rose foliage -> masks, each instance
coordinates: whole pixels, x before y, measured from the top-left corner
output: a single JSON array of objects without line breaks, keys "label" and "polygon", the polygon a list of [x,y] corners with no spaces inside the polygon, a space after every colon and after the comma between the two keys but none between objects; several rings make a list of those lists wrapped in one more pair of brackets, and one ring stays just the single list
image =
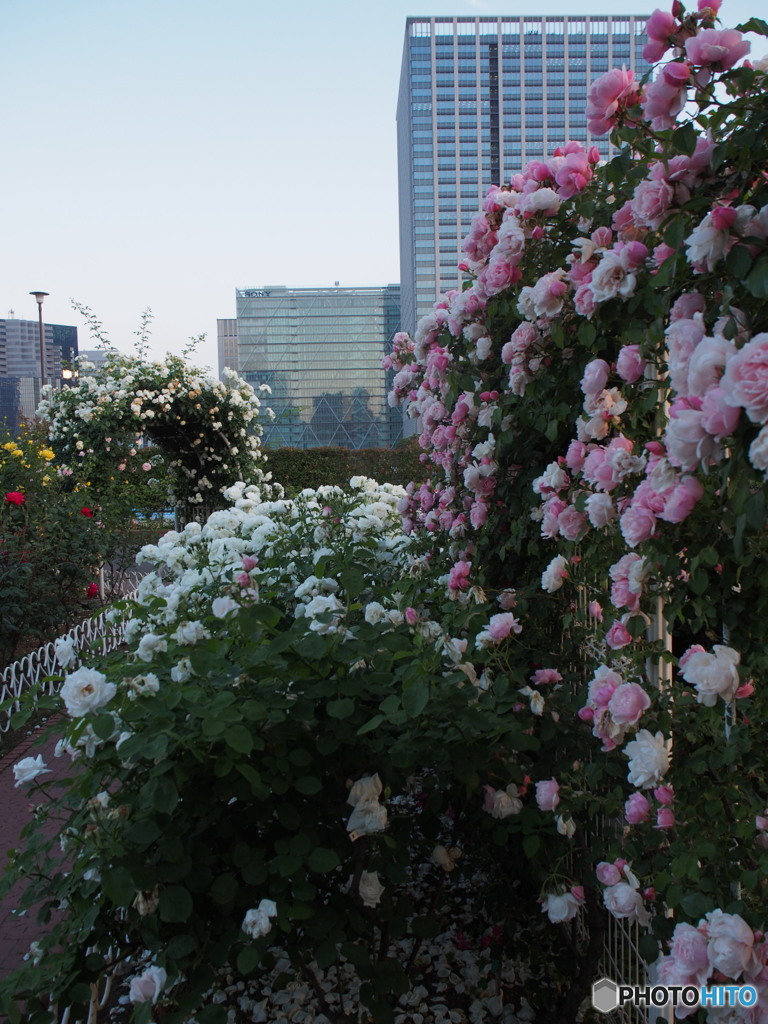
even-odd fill
[{"label": "rose foliage", "polygon": [[[382,1022],[417,976],[420,947],[463,878],[473,882],[470,918],[494,927],[500,960],[526,946],[538,972],[528,990],[541,1021],[573,1021],[599,967],[606,913],[642,929],[641,949],[670,983],[751,982],[761,1003],[733,1019],[768,1022],[766,918],[768,767],[765,741],[766,481],[768,466],[768,94],[765,69],[746,65],[743,29],[768,33],[762,21],[729,31],[716,29],[714,4],[690,16],[678,4],[649,19],[648,59],[662,61],[649,84],[616,69],[593,85],[588,113],[592,132],[612,131],[621,153],[607,165],[573,142],[489,192],[464,244],[467,288],[447,295],[386,360],[396,372],[392,400],[417,419],[430,482],[400,490],[358,480],[352,496],[324,488],[288,501],[255,485],[229,489],[230,507],[143,552],[159,569],[145,583],[128,633],[129,651],[67,672],[61,694],[70,719],[63,742],[77,757],[77,772],[38,813],[64,814],[63,853],[34,836],[16,864],[24,872],[47,855],[26,896],[53,922],[43,968],[29,965],[10,990],[19,997],[51,988],[61,1001],[82,1001],[111,958],[147,961],[134,986],[136,1020],[147,1020],[155,1001],[177,1023],[208,1001],[198,1020],[226,1019],[208,995],[217,965],[256,975],[279,947],[306,978],[347,959],[359,970],[361,1002]],[[405,936],[415,952],[403,962],[391,950]],[[54,784],[36,770],[29,784],[46,793]],[[424,904],[412,895],[426,877],[433,893]]]}]

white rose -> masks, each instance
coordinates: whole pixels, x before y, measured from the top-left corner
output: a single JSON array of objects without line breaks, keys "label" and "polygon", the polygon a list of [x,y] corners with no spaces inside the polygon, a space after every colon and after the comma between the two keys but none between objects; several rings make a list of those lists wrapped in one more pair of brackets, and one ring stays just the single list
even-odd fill
[{"label": "white rose", "polygon": [[13,771],[16,782],[15,781],[15,788],[34,779],[41,774],[50,772],[40,754],[36,758],[28,757],[23,759],[13,766]]},{"label": "white rose", "polygon": [[161,967],[151,966],[140,975],[131,980],[129,991],[129,1000],[133,1003],[151,1001],[154,1005],[166,984],[167,978],[166,971]]},{"label": "white rose", "polygon": [[66,677],[60,692],[68,713],[73,717],[80,717],[105,705],[116,693],[116,684],[108,682],[105,675],[96,670],[83,667]]},{"label": "white rose", "polygon": [[262,899],[258,907],[247,910],[241,927],[249,936],[255,939],[268,934],[271,929],[271,918],[277,916],[277,907],[273,900]]},{"label": "white rose", "polygon": [[576,917],[579,909],[579,903],[572,893],[566,892],[561,894],[547,894],[542,906],[542,911],[546,913],[549,919],[553,923],[561,923],[571,920]]},{"label": "white rose", "polygon": [[364,906],[373,908],[379,903],[385,887],[380,883],[377,872],[371,872],[363,871],[360,878],[358,889],[359,894]]},{"label": "white rose", "polygon": [[702,651],[697,651],[687,657],[682,675],[685,680],[697,688],[697,703],[711,707],[716,705],[718,694],[728,703],[732,701],[739,684],[738,665],[740,661],[740,653],[731,648],[721,645],[714,645],[712,654]]},{"label": "white rose", "polygon": [[628,782],[637,789],[648,788],[658,785],[668,770],[670,765],[671,739],[666,740],[660,731],[653,736],[648,730],[640,730],[633,741],[626,744],[623,752],[629,760]]},{"label": "white rose", "polygon": [[159,635],[152,633],[147,633],[141,639],[137,648],[136,654],[142,660],[147,662],[151,661],[156,653],[167,650],[167,641]]},{"label": "white rose", "polygon": [[240,605],[229,596],[222,596],[217,598],[212,602],[211,611],[215,617],[223,619],[230,613],[239,609]]},{"label": "white rose", "polygon": [[754,936],[752,930],[740,916],[725,913],[717,909],[706,915],[708,926],[708,941],[707,954],[712,969],[719,971],[730,978],[737,979],[743,974],[751,978],[761,969],[754,952]]},{"label": "white rose", "polygon": [[645,927],[649,926],[650,918],[639,893],[633,886],[626,882],[620,882],[606,888],[603,893],[604,903],[609,912],[616,918],[638,923]]},{"label": "white rose", "polygon": [[760,432],[750,445],[748,454],[750,461],[754,468],[764,472],[768,472],[768,426],[764,426]]},{"label": "white rose", "polygon": [[76,653],[74,647],[74,640],[70,637],[60,637],[54,641],[54,649],[56,660],[61,667],[65,669],[76,661]]},{"label": "white rose", "polygon": [[549,564],[547,568],[542,575],[541,580],[542,589],[550,593],[557,591],[562,585],[564,580],[568,574],[567,570],[568,562],[564,556],[558,554]]},{"label": "white rose", "polygon": [[365,609],[365,621],[370,624],[376,624],[384,620],[387,616],[386,610],[384,608],[379,602],[370,602]]},{"label": "white rose", "polygon": [[195,644],[200,640],[209,638],[211,634],[203,625],[200,621],[194,621],[190,622],[183,622],[177,629],[174,635],[174,639],[180,643]]},{"label": "white rose", "polygon": [[609,524],[612,520],[616,518],[616,511],[612,499],[608,494],[602,493],[594,493],[587,498],[585,505],[586,512],[592,526],[597,529],[601,528]]}]

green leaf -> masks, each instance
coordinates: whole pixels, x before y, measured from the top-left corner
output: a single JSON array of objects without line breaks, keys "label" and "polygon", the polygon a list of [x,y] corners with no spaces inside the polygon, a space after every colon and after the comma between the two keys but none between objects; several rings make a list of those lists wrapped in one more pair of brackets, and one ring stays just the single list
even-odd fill
[{"label": "green leaf", "polygon": [[341,572],[338,577],[341,585],[349,597],[353,600],[358,597],[365,585],[365,577],[361,571],[352,567]]},{"label": "green leaf", "polygon": [[137,894],[137,887],[131,874],[124,867],[117,867],[109,870],[102,876],[102,888],[107,898],[119,907],[128,907]]},{"label": "green leaf", "polygon": [[429,685],[426,680],[420,679],[404,688],[402,699],[402,705],[409,718],[417,718],[429,703]]},{"label": "green leaf", "polygon": [[188,890],[182,886],[175,885],[164,888],[160,893],[159,906],[159,915],[162,920],[168,922],[183,922],[189,919],[193,910],[193,902],[192,897]]},{"label": "green leaf", "polygon": [[183,934],[181,935],[175,935],[169,942],[166,949],[166,953],[169,958],[176,960],[184,958],[195,951],[198,946],[198,942],[194,936],[190,934]]},{"label": "green leaf", "polygon": [[658,940],[651,935],[646,934],[641,937],[639,943],[639,951],[644,961],[648,964],[653,964],[659,957],[660,949]]},{"label": "green leaf", "polygon": [[237,724],[228,729],[225,735],[225,740],[228,746],[236,752],[248,755],[253,751],[253,737],[249,729],[245,725]]},{"label": "green leaf", "polygon": [[699,136],[693,123],[689,122],[673,131],[672,136],[672,144],[677,151],[691,157],[694,153]]},{"label": "green leaf", "polygon": [[306,862],[309,869],[314,872],[319,873],[327,873],[335,869],[340,862],[338,855],[335,851],[327,848],[320,847],[316,847],[309,856]]},{"label": "green leaf", "polygon": [[376,729],[385,719],[385,715],[381,714],[377,714],[360,728],[357,732],[357,735],[363,735]]},{"label": "green leaf", "polygon": [[523,846],[526,856],[531,860],[535,860],[539,853],[541,846],[541,841],[539,835],[534,833],[529,833],[524,836],[523,841]]},{"label": "green leaf", "polygon": [[355,707],[355,702],[349,697],[335,700],[329,701],[327,705],[327,710],[330,717],[341,719],[350,717],[354,713]]},{"label": "green leaf", "polygon": [[762,35],[768,35],[768,22],[757,17],[752,17],[746,22],[735,27],[741,32],[751,32]]},{"label": "green leaf", "polygon": [[261,954],[257,947],[251,946],[247,946],[238,953],[237,960],[237,967],[239,973],[246,976],[253,972],[260,962],[261,958]]},{"label": "green leaf", "polygon": [[733,249],[729,252],[726,258],[726,268],[731,275],[740,280],[744,279],[749,272],[753,262],[752,256],[746,246],[740,245],[735,245]]},{"label": "green leaf", "polygon": [[226,1008],[220,1005],[210,1004],[195,1012],[195,1018],[198,1024],[226,1024],[228,1017],[228,1012]]},{"label": "green leaf", "polygon": [[745,286],[752,295],[757,298],[768,298],[768,258],[763,255],[755,264],[752,270],[745,279]]},{"label": "green leaf", "polygon": [[686,894],[681,898],[680,904],[687,915],[695,920],[702,918],[709,912],[714,909],[715,905],[711,898],[702,893],[696,892]]},{"label": "green leaf", "polygon": [[239,886],[236,876],[230,871],[219,876],[214,882],[211,887],[210,893],[212,900],[216,903],[223,905],[232,901],[237,893]]},{"label": "green leaf", "polygon": [[304,776],[294,781],[294,788],[301,793],[309,796],[314,795],[322,790],[322,783],[316,776]]},{"label": "green leaf", "polygon": [[108,713],[103,713],[94,718],[91,723],[94,732],[99,739],[106,740],[110,739],[115,731],[115,722],[113,716]]}]

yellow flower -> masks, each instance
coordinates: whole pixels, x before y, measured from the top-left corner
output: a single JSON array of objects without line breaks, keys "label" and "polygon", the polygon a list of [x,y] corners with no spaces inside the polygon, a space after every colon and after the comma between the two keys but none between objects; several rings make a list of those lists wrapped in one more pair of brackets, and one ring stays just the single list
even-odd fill
[{"label": "yellow flower", "polygon": [[16,450],[17,446],[14,441],[10,441],[2,445],[2,449],[12,452]]},{"label": "yellow flower", "polygon": [[46,461],[50,461],[55,458],[55,454],[52,450],[48,449],[43,449],[39,451],[39,455],[46,459]]},{"label": "yellow flower", "polygon": [[11,451],[12,456],[21,458],[24,454],[22,450],[18,448],[16,448]]},{"label": "yellow flower", "polygon": [[42,478],[42,483],[45,487],[46,486],[51,482],[51,477],[47,474],[45,474]]}]

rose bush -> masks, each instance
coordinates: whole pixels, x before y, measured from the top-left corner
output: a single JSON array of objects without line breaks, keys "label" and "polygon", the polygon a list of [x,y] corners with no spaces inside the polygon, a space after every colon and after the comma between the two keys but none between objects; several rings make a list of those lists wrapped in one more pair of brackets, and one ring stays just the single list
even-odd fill
[{"label": "rose bush", "polygon": [[[757,979],[762,985],[768,777],[764,739],[766,495],[764,338],[768,322],[768,202],[765,67],[736,66],[746,52],[742,31],[715,28],[716,4],[689,15],[678,4],[650,18],[648,52],[666,61],[650,84],[615,70],[593,87],[589,114],[593,132],[612,129],[621,154],[603,167],[596,152],[572,142],[489,192],[465,242],[466,289],[446,295],[386,359],[395,372],[393,396],[421,426],[420,443],[431,478],[400,491],[358,481],[354,498],[323,488],[289,501],[243,482],[227,492],[231,506],[142,552],[160,570],[146,579],[128,631],[129,654],[95,662],[90,678],[68,672],[76,712],[63,738],[79,767],[68,784],[67,876],[57,851],[28,892],[54,919],[44,972],[32,964],[12,985],[18,997],[50,985],[60,999],[79,1001],[113,954],[165,971],[164,987],[137,982],[139,1021],[157,995],[169,1020],[185,1021],[216,984],[211,965],[256,975],[281,951],[306,978],[344,959],[358,966],[361,1002],[383,1022],[413,978],[419,952],[401,963],[392,944],[434,934],[441,901],[462,878],[474,880],[474,907],[503,956],[522,946],[534,950],[528,990],[541,1021],[573,1021],[599,967],[606,913],[644,929],[640,950],[670,977]],[[413,899],[414,881],[432,871],[436,889],[426,903]],[[224,1020],[224,1008],[211,1002],[197,1019]],[[22,871],[35,862],[35,847],[18,861]]]}]

